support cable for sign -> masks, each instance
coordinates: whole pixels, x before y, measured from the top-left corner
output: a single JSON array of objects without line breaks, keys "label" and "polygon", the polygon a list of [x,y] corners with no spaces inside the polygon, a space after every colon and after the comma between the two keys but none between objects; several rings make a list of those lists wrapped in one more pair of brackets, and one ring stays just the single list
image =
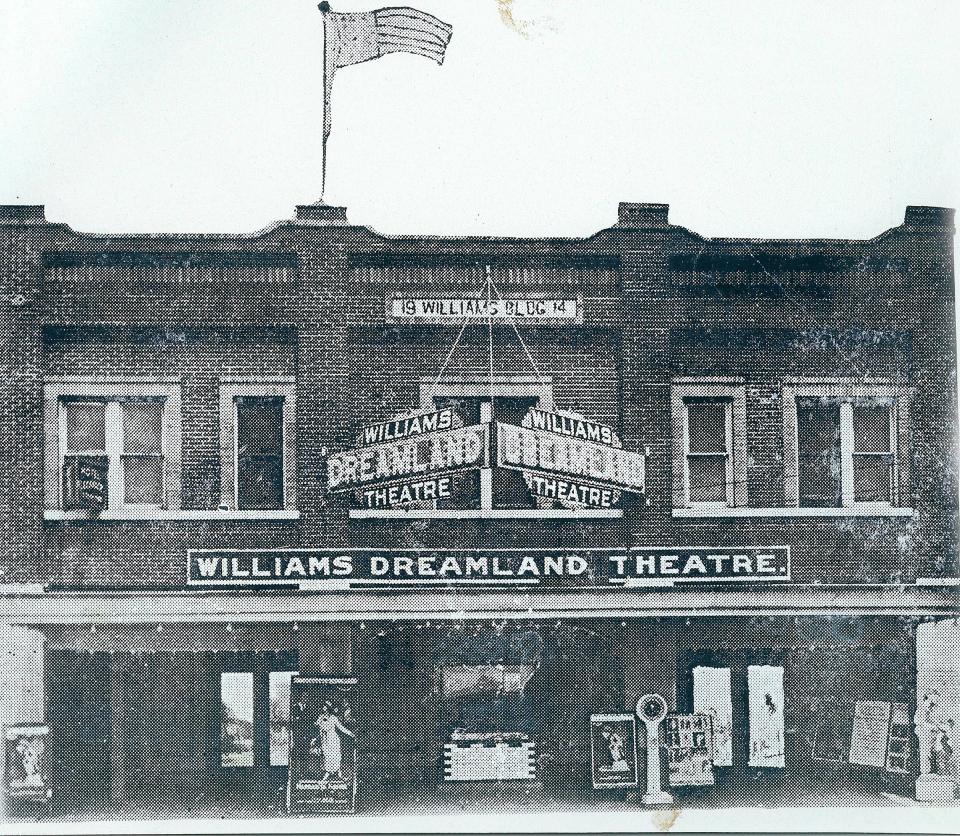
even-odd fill
[{"label": "support cable for sign", "polygon": [[469,320],[465,318],[462,326],[452,346],[432,384],[427,397],[432,401],[440,381],[448,366],[466,330]]},{"label": "support cable for sign", "polygon": [[[523,349],[527,359],[533,369],[538,381],[542,386],[546,385],[546,377],[540,371],[527,345],[523,339],[520,333],[517,325],[515,316],[511,316],[509,319],[514,332],[520,344]],[[490,283],[497,296],[498,300],[503,301],[503,297],[498,288],[491,278]]]},{"label": "support cable for sign", "polygon": [[492,317],[492,299],[491,297],[493,284],[492,279],[492,269],[490,264],[486,264],[485,268],[488,336],[489,359],[488,376],[490,402],[491,416],[492,421],[494,396],[493,375],[493,340]]}]

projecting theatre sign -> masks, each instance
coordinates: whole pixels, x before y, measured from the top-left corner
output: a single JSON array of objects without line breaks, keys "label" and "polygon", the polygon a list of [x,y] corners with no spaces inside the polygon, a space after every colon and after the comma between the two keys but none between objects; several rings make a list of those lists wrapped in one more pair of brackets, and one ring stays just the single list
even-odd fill
[{"label": "projecting theatre sign", "polygon": [[444,409],[432,412],[411,412],[377,424],[363,427],[357,435],[355,448],[331,454],[327,460],[327,487],[332,494],[352,493],[367,508],[387,508],[445,499],[452,495],[455,474],[493,466],[521,472],[532,496],[545,508],[556,502],[567,508],[614,507],[624,491],[642,494],[645,488],[645,453],[626,450],[612,428],[574,413],[531,408],[518,425],[496,422],[462,426],[454,409]]},{"label": "projecting theatre sign", "polygon": [[790,548],[785,546],[733,548],[669,547],[582,549],[444,549],[440,550],[347,548],[343,549],[299,549],[191,550],[188,554],[188,583],[192,585],[290,585],[309,584],[322,589],[325,581],[332,588],[379,585],[519,585],[620,587],[648,583],[712,583],[790,581]]}]

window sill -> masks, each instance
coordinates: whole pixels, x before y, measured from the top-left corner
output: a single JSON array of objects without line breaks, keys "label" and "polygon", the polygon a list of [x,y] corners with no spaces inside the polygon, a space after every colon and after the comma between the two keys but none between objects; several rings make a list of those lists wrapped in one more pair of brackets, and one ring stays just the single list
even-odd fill
[{"label": "window sill", "polygon": [[742,518],[747,517],[764,518],[793,518],[834,517],[838,518],[859,517],[911,517],[914,512],[914,508],[868,506],[864,507],[842,507],[820,508],[798,507],[710,507],[674,508],[671,515],[675,518]]},{"label": "window sill", "polygon": [[468,519],[497,520],[572,520],[595,519],[621,519],[624,512],[620,509],[597,508],[572,510],[558,509],[545,510],[529,509],[463,509],[418,509],[412,510],[390,509],[352,509],[349,513],[350,519],[380,519],[409,520],[438,519],[461,520]]},{"label": "window sill", "polygon": [[66,511],[58,509],[45,509],[44,514],[44,521],[78,521],[101,522],[124,521],[291,521],[300,519],[299,510],[199,510],[180,509],[176,510],[164,509],[119,509],[104,511],[97,514],[86,511]]}]

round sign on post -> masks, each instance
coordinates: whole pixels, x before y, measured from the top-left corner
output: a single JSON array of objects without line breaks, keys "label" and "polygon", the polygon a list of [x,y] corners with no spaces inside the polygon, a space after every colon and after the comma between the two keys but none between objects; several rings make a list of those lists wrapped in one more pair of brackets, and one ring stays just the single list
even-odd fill
[{"label": "round sign on post", "polygon": [[666,716],[668,708],[666,700],[660,694],[648,694],[637,700],[636,713],[646,726],[647,734],[647,787],[642,799],[643,804],[650,806],[657,805],[667,805],[673,803],[673,796],[662,789],[661,780],[660,745],[659,725]]}]

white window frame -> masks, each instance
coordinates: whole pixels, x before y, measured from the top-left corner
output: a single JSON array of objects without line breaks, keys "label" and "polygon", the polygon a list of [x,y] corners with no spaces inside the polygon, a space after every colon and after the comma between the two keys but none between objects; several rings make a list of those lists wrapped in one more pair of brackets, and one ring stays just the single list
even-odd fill
[{"label": "white window frame", "polygon": [[[295,512],[297,507],[296,492],[296,393],[295,380],[290,377],[273,377],[269,378],[221,378],[219,400],[220,408],[221,498],[220,510],[260,516],[268,516],[287,511]],[[282,400],[282,444],[283,502],[281,509],[245,509],[241,511],[238,507],[237,411],[236,400],[245,397],[261,397],[278,398]]]},{"label": "white window frame", "polygon": [[[748,501],[746,474],[747,451],[746,446],[746,399],[744,378],[736,377],[675,378],[671,385],[671,404],[673,439],[673,462],[674,472],[673,503],[675,508],[717,509],[746,506]],[[687,400],[706,399],[724,401],[726,406],[727,453],[726,471],[727,477],[727,497],[725,502],[692,502],[690,498],[689,451],[689,428]]]},{"label": "white window frame", "polygon": [[[865,511],[876,510],[881,512],[898,507],[903,487],[904,454],[906,443],[905,433],[908,426],[908,405],[910,389],[887,382],[866,383],[862,382],[824,379],[792,382],[783,388],[784,428],[784,496],[786,505],[799,508],[799,455],[797,405],[797,399],[823,397],[839,401],[841,476],[841,508]],[[889,401],[892,463],[890,500],[862,502],[855,501],[854,484],[854,455],[853,408],[856,400]]]},{"label": "white window frame", "polygon": [[[181,427],[179,379],[138,379],[66,377],[47,379],[44,388],[44,472],[45,509],[56,513],[63,510],[63,466],[66,449],[66,422],[63,404],[66,400],[105,402],[105,451],[110,463],[108,474],[108,504],[100,516],[107,517],[129,514],[149,516],[155,512],[181,508]],[[161,439],[163,460],[163,500],[156,504],[125,504],[122,465],[123,449],[121,399],[156,398],[163,402]],[[93,513],[80,511],[69,514],[81,516]]]}]

